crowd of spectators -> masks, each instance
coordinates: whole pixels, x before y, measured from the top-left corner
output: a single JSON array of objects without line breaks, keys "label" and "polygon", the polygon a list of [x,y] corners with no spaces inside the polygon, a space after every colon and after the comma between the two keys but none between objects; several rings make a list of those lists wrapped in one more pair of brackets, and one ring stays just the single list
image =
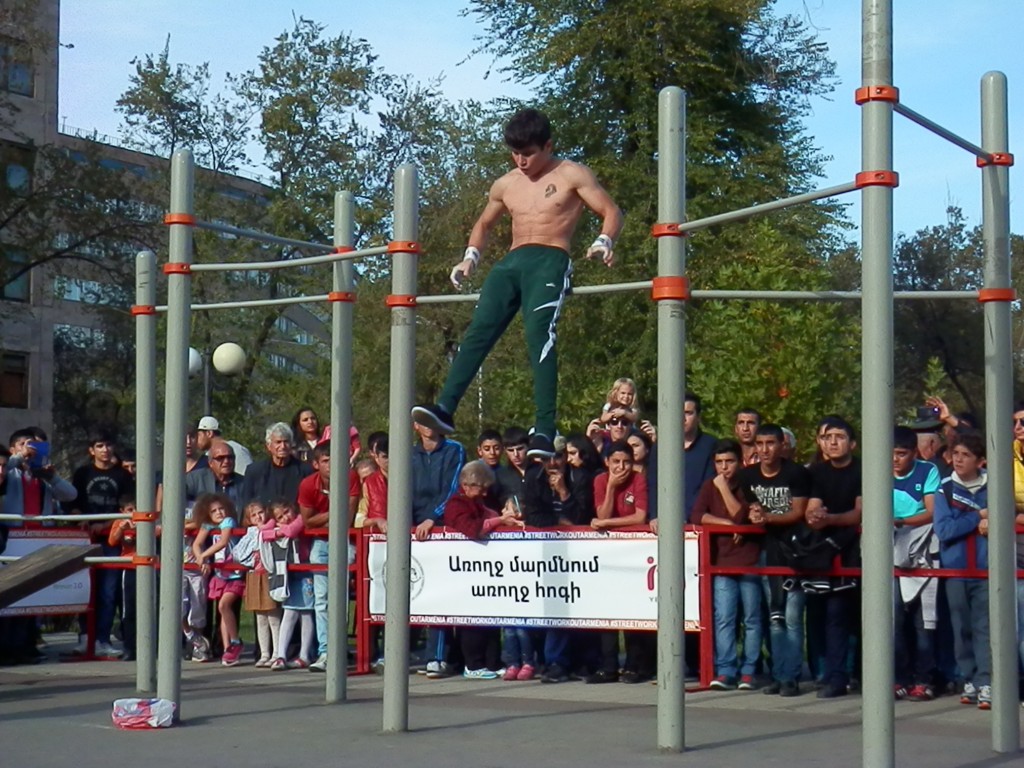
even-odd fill
[{"label": "crowd of spectators", "polygon": [[[528,460],[529,433],[518,426],[482,431],[469,451],[460,443],[417,423],[413,455],[413,536],[424,541],[440,526],[478,540],[499,529],[583,526],[596,530],[631,528],[667,535],[658,525],[657,473],[685,470],[685,519],[711,535],[712,564],[735,573],[713,575],[714,688],[795,697],[813,688],[822,699],[856,692],[862,664],[859,579],[819,576],[835,564],[860,565],[861,473],[854,426],[837,414],[819,421],[809,462],[797,461],[796,435],[746,407],[735,414],[733,435],[719,440],[701,428],[701,398],[687,393],[684,414],[685,457],[659,456],[656,427],[643,416],[634,381],[617,379],[602,409],[584,429],[554,440],[555,454]],[[329,612],[326,575],[288,568],[295,563],[326,564],[332,439],[311,408],[301,408],[289,423],[272,423],[265,431],[264,457],[255,460],[243,446],[221,435],[218,420],[205,415],[185,437],[185,524],[182,622],[184,655],[197,662],[243,663],[245,643],[255,643],[254,666],[271,670],[327,670]],[[988,514],[984,441],[971,414],[952,414],[940,399],[929,398],[923,420],[894,429],[893,547],[898,568],[987,569]],[[560,683],[577,677],[589,684],[648,681],[655,675],[654,633],[636,631],[536,630],[427,627],[420,670],[431,679],[462,673],[466,678]],[[987,580],[971,577],[899,576],[895,588],[896,699],[927,701],[947,692],[982,710],[992,706]],[[66,481],[49,462],[47,436],[35,427],[11,435],[0,488],[3,512],[40,519],[0,525],[0,550],[11,525],[40,526],[51,513],[130,514],[135,510],[133,460],[105,431],[90,437],[87,460]],[[354,427],[335,459],[347,462],[349,490],[346,525],[387,534],[388,437],[383,431],[370,434],[364,447]],[[98,570],[95,582],[95,655],[131,659],[135,654],[134,571]],[[8,663],[36,661],[38,630],[35,618],[0,619],[0,659]],[[135,523],[128,519],[80,524],[107,555],[131,554],[135,545]],[[1024,402],[1013,412],[1016,524],[1024,526]],[[757,566],[787,566],[809,575],[783,576],[740,573]],[[1024,666],[1024,580],[1017,580],[1020,654]],[[242,638],[238,618],[242,608],[255,614],[256,638]],[[1024,569],[1024,535],[1017,535],[1017,566]],[[158,484],[157,512],[164,516],[162,488]],[[694,670],[697,662],[693,643],[686,662]],[[219,628],[210,627],[215,602]],[[119,614],[120,644],[112,634]],[[86,651],[84,631],[77,651]]]}]

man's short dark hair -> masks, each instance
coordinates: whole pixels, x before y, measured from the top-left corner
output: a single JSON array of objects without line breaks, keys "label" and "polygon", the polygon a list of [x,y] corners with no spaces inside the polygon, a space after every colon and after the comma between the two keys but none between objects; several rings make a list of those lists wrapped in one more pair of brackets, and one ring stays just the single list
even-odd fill
[{"label": "man's short dark hair", "polygon": [[388,433],[381,431],[375,431],[369,435],[367,442],[368,448],[371,452],[384,453],[388,452],[389,437]]},{"label": "man's short dark hair", "polygon": [[699,414],[702,412],[702,403],[701,398],[692,392],[687,391],[684,396],[684,403],[688,402],[692,402],[694,405],[696,413]]},{"label": "man's short dark hair", "polygon": [[900,425],[895,427],[894,432],[894,449],[899,449],[910,450],[916,452],[918,443],[917,438],[917,434],[909,427]]},{"label": "man's short dark hair", "polygon": [[606,458],[610,459],[613,454],[618,453],[626,453],[632,461],[636,458],[632,446],[624,440],[619,440],[617,441],[613,441],[608,447],[606,454]]},{"label": "man's short dark hair", "polygon": [[982,436],[978,431],[973,430],[957,434],[953,441],[952,447],[961,446],[963,447],[976,457],[982,459],[986,457],[986,449],[985,442]]},{"label": "man's short dark hair", "polygon": [[979,426],[978,421],[974,414],[966,411],[956,413],[955,415],[958,421],[958,426],[962,425],[966,428],[976,430]]},{"label": "man's short dark hair", "polygon": [[534,109],[524,109],[514,115],[506,125],[504,132],[504,141],[507,146],[514,150],[524,150],[530,147],[543,148],[551,138],[552,134],[550,122],[546,114]]},{"label": "man's short dark hair", "polygon": [[742,408],[737,410],[735,416],[738,417],[745,414],[754,416],[756,421],[760,425],[762,420],[762,416],[756,409],[750,408]]},{"label": "man's short dark hair", "polygon": [[742,449],[737,441],[730,439],[721,439],[715,442],[712,452],[712,457],[716,456],[720,454],[733,454],[738,460],[742,460]]},{"label": "man's short dark hair", "polygon": [[839,429],[845,432],[851,441],[856,441],[856,434],[852,425],[840,416],[835,415],[831,415],[822,420],[818,430],[819,434],[830,429]]},{"label": "man's short dark hair", "polygon": [[485,429],[480,434],[477,441],[477,447],[479,448],[484,442],[491,441],[495,441],[502,442],[502,436],[496,429]]},{"label": "man's short dark hair", "polygon": [[325,440],[320,442],[314,447],[312,456],[314,461],[319,461],[326,457],[330,457],[331,453],[331,440]]},{"label": "man's short dark hair", "polygon": [[92,447],[99,443],[105,443],[114,444],[115,441],[113,435],[108,429],[102,428],[91,430],[88,437],[88,447]]},{"label": "man's short dark hair", "polygon": [[[773,437],[781,444],[785,441],[784,433],[780,425],[771,423],[765,423],[758,426],[755,433],[755,437]],[[748,411],[742,411],[739,413],[748,413]]]},{"label": "man's short dark hair", "polygon": [[508,447],[527,444],[529,440],[529,436],[526,430],[520,427],[513,426],[506,429],[502,436],[503,446]]},{"label": "man's short dark hair", "polygon": [[11,433],[8,444],[9,446],[13,447],[15,443],[25,438],[34,439],[34,434],[31,428],[22,428]]},{"label": "man's short dark hair", "polygon": [[1015,413],[1019,412],[1024,411],[1024,400],[1020,400],[1015,403],[1013,411]]}]

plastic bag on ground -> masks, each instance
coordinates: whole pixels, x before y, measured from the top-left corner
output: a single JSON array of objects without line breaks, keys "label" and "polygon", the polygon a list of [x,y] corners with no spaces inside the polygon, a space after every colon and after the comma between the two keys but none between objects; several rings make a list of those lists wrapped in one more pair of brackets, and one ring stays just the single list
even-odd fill
[{"label": "plastic bag on ground", "polygon": [[172,726],[175,707],[174,702],[160,698],[145,699],[133,698],[117,699],[113,703],[112,721],[121,729],[145,729],[167,727]]}]

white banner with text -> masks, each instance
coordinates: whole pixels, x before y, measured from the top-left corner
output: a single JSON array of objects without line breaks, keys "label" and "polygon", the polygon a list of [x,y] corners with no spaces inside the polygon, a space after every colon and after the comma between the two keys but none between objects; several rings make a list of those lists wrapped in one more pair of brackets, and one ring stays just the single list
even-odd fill
[{"label": "white banner with text", "polygon": [[[629,629],[657,629],[657,537],[644,533],[603,533],[586,531],[494,533],[488,540],[472,541],[454,533],[438,534],[423,542],[412,541],[410,582],[411,622],[420,624]],[[385,610],[386,539],[373,534],[369,543],[370,620],[383,621]],[[685,534],[685,620],[688,631],[699,628],[698,550],[696,533]]]}]

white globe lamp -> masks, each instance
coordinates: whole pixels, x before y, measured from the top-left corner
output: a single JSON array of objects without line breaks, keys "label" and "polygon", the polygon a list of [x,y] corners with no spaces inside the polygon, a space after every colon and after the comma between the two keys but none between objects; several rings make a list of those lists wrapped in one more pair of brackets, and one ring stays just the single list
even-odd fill
[{"label": "white globe lamp", "polygon": [[212,357],[212,362],[216,370],[221,373],[227,375],[236,375],[242,372],[244,368],[246,360],[246,356],[244,351],[238,344],[231,342],[220,344],[214,351]]}]

